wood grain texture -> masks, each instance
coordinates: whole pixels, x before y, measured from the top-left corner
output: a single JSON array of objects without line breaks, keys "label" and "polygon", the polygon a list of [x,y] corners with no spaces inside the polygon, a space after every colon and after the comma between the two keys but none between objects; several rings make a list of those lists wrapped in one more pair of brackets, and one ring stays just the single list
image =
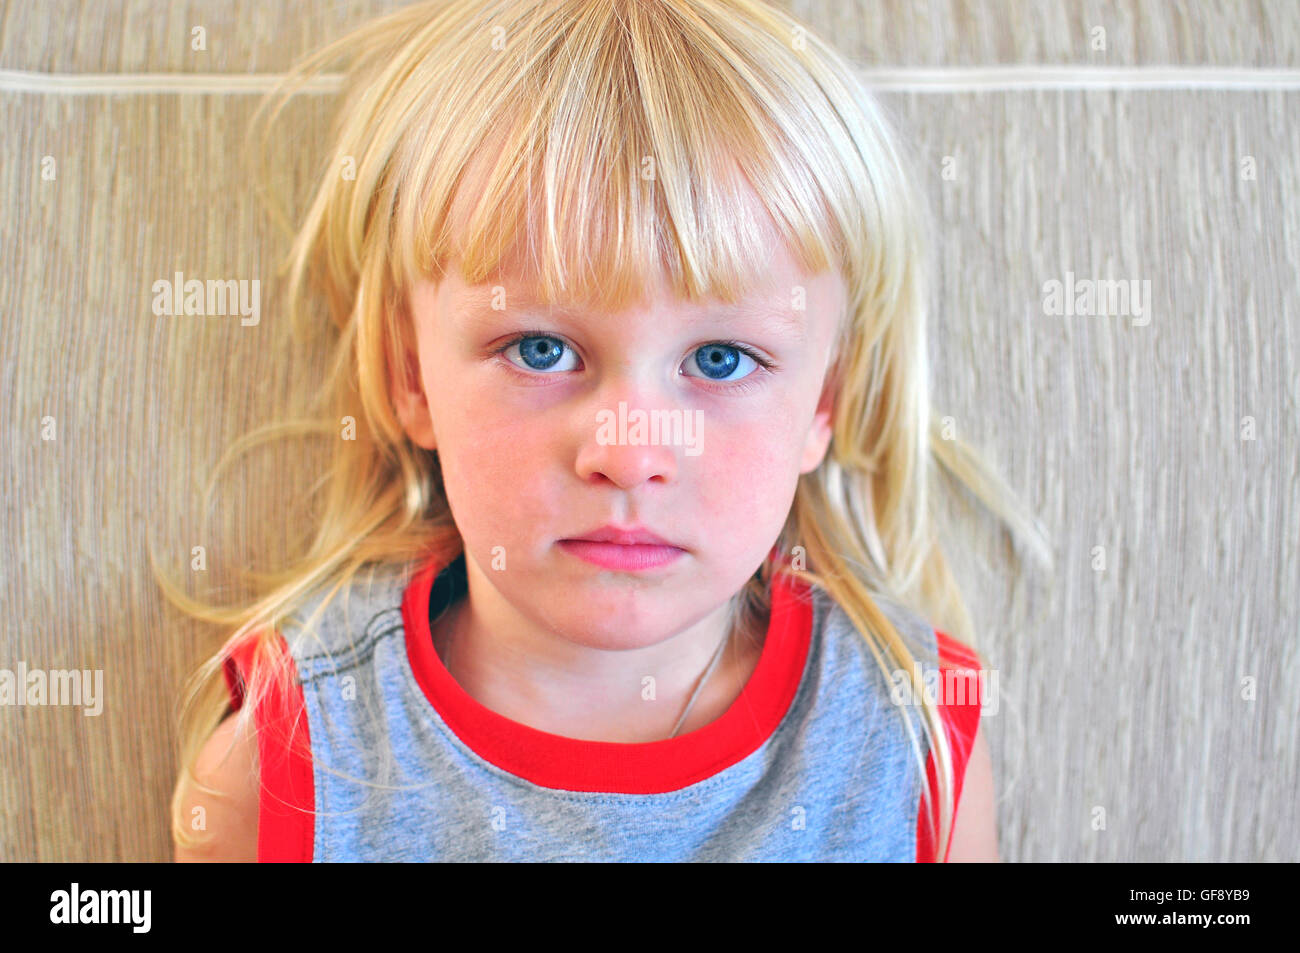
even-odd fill
[{"label": "wood grain texture", "polygon": [[[1291,590],[1299,578],[1297,492],[1298,257],[1296,95],[1272,93],[1028,93],[895,99],[924,159],[938,225],[933,332],[936,402],[966,437],[987,448],[1054,534],[1058,572],[1050,581],[1031,569],[1004,589],[1002,536],[977,526],[977,545],[952,551],[1009,705],[988,719],[1002,793],[1000,828],[1005,858],[1045,860],[1295,860],[1297,837],[1296,638],[1300,624]],[[1045,315],[1042,285],[1071,271],[1079,277],[1150,279],[1151,318]],[[1263,171],[1254,182],[1240,179],[1239,158],[1250,154]],[[944,155],[958,156],[958,178],[944,182],[939,172]],[[1257,680],[1257,700],[1243,701],[1241,679]],[[1241,439],[1245,417],[1255,418],[1256,440]],[[1105,809],[1106,830],[1090,827],[1095,808]],[[1093,569],[1094,547],[1104,547],[1105,570]]]},{"label": "wood grain texture", "polygon": [[[1297,471],[1300,344],[1299,92],[1183,92],[887,94],[935,218],[931,343],[937,408],[991,458],[1053,533],[1056,573],[1019,565],[991,520],[955,507],[949,553],[998,676],[1002,709],[986,719],[999,787],[1002,855],[1009,860],[1298,860],[1299,637],[1300,477]],[[5,433],[0,481],[0,602],[15,621],[0,638],[0,666],[103,669],[106,699],[101,717],[59,707],[0,709],[0,860],[160,860],[171,856],[165,811],[175,775],[175,705],[182,678],[211,646],[211,636],[167,608],[150,579],[145,524],[177,577],[188,577],[191,546],[208,549],[207,585],[235,595],[242,585],[232,566],[270,566],[279,553],[250,544],[266,525],[302,532],[301,488],[319,477],[322,448],[304,440],[261,451],[233,470],[212,513],[201,513],[199,489],[231,439],[302,405],[324,355],[292,341],[278,303],[276,265],[287,247],[260,212],[244,163],[244,130],[256,97],[211,95],[70,96],[0,93],[0,179],[6,210],[0,221],[0,385]],[[791,6],[863,61],[908,66],[1097,62],[1085,39],[1094,20],[1108,23],[1109,64],[1296,66],[1300,15],[1294,3],[1126,4],[839,3],[804,1]],[[67,3],[9,5],[0,19],[0,68],[79,72],[266,72],[393,3],[322,4],[305,16],[296,4]],[[237,317],[154,317],[151,284],[173,275],[262,280],[262,321],[244,328]],[[1124,317],[1045,315],[1042,285],[1067,277],[1151,280],[1150,324]],[[300,192],[311,178],[330,120],[330,96],[296,103],[316,129],[276,172]],[[198,61],[188,51],[189,26],[208,20],[210,60]],[[58,178],[41,180],[42,157],[54,156]],[[41,440],[43,418],[54,418],[57,440]],[[1257,178],[1241,178],[1242,157],[1254,157]],[[1242,699],[1242,678],[1255,679],[1255,701]],[[1245,417],[1254,418],[1255,440],[1241,439]]]},{"label": "wood grain texture", "polygon": [[[1300,38],[1296,34],[1294,5],[1284,0],[1226,0],[1213,4],[1173,0],[1088,0],[796,0],[782,4],[835,42],[845,52],[871,64],[904,66],[979,65],[1008,63],[1136,65],[1200,65],[1278,67],[1300,65]],[[9,3],[0,17],[0,61],[5,68],[54,72],[271,72],[284,70],[299,55],[378,14],[406,4],[392,0],[353,0],[349,2],[269,3],[262,0],[49,0],[43,3]],[[1107,49],[1102,53],[1090,47],[1091,30],[1099,25],[1106,29]],[[206,51],[191,49],[192,30],[201,25],[207,33]]]}]

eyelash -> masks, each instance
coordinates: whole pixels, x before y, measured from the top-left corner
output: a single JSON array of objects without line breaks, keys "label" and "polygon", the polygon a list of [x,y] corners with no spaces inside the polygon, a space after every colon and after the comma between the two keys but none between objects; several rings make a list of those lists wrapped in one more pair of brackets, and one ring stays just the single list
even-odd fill
[{"label": "eyelash", "polygon": [[[747,355],[763,370],[770,371],[775,367],[775,363],[766,358],[752,348],[740,342],[732,340],[717,340],[700,347],[716,344],[735,349]],[[539,330],[532,330],[518,333],[493,350],[494,355],[500,356],[511,347],[525,339],[538,337],[561,341],[563,344],[563,339],[550,332]],[[738,393],[744,393],[757,384],[753,379],[760,375],[752,373],[746,377],[736,381],[712,381],[716,386]],[[539,374],[531,374],[507,359],[506,364],[515,372],[525,377],[534,378]],[[570,346],[564,342],[565,348]]]}]

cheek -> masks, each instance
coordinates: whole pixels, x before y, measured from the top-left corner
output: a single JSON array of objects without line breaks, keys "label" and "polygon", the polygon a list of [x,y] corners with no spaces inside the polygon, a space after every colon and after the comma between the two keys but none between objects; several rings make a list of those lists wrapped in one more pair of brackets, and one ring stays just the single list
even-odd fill
[{"label": "cheek", "polygon": [[546,522],[544,514],[551,511],[555,502],[545,499],[546,481],[537,477],[548,465],[548,453],[554,453],[543,428],[473,388],[449,388],[435,410],[438,419],[439,455],[447,496],[456,524],[471,549],[485,554],[498,544],[510,551],[517,540]]},{"label": "cheek", "polygon": [[703,453],[694,460],[699,478],[696,483],[700,517],[713,527],[713,538],[720,548],[746,560],[763,558],[785,522],[797,482],[800,449],[788,417],[771,416],[746,425],[720,424],[710,432],[706,421]]}]

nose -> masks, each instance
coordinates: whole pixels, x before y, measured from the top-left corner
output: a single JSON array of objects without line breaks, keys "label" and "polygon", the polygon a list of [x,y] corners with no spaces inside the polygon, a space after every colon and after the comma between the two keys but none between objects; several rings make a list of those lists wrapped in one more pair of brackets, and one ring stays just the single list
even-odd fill
[{"label": "nose", "polygon": [[625,491],[649,482],[670,483],[676,480],[679,448],[673,445],[671,428],[655,425],[666,419],[665,412],[624,398],[612,404],[599,405],[583,422],[584,431],[575,463],[576,474],[586,482],[608,482]]}]

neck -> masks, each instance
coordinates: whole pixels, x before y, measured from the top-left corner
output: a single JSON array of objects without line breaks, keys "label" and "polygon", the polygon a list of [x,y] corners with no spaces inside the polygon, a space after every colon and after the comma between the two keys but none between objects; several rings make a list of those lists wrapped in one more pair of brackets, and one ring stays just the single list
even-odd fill
[{"label": "neck", "polygon": [[[725,605],[683,633],[646,648],[614,651],[577,645],[551,633],[502,638],[499,634],[515,627],[496,625],[475,613],[473,599],[467,595],[435,622],[434,645],[448,672],[472,698],[500,715],[542,731],[581,740],[627,743],[648,743],[686,734],[714,721],[730,707],[748,682],[762,652],[765,628],[734,626],[729,633],[730,605]],[[725,636],[730,635],[710,675],[700,683]],[[678,720],[697,685],[701,687],[684,720]]]}]

